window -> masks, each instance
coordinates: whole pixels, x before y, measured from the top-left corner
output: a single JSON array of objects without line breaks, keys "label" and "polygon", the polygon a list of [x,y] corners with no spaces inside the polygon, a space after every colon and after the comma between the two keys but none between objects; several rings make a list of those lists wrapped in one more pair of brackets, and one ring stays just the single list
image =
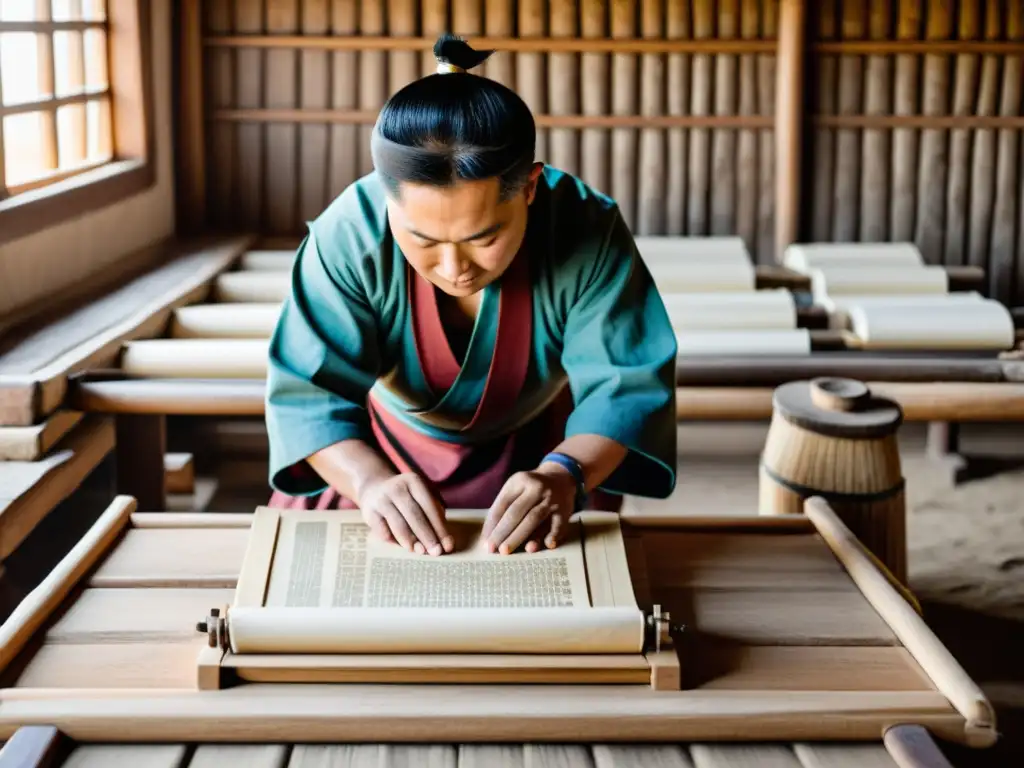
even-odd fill
[{"label": "window", "polygon": [[0,243],[101,206],[108,205],[153,183],[149,92],[148,0],[0,0]]}]

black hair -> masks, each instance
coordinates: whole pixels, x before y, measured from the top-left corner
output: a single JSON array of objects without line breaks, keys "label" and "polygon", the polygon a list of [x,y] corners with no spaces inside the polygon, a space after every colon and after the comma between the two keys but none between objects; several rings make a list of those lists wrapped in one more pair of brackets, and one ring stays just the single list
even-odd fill
[{"label": "black hair", "polygon": [[468,72],[488,58],[494,51],[477,51],[460,38],[445,33],[436,42],[433,51],[438,62],[452,67],[456,71],[428,75],[407,85],[394,94],[381,109],[375,126],[371,147],[375,169],[394,194],[401,182],[449,186],[461,180],[472,181],[498,178],[502,200],[516,194],[525,184],[534,163],[536,128],[532,113],[519,95],[500,83]]}]

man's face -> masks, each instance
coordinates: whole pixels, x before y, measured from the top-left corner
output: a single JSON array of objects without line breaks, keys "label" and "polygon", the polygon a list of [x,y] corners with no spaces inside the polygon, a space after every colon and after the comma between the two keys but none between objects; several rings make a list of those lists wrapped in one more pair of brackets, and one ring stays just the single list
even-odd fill
[{"label": "man's face", "polygon": [[392,233],[407,260],[418,273],[446,294],[455,297],[471,296],[501,276],[517,254],[525,235],[529,206],[533,200],[542,165],[536,164],[524,188],[508,200],[500,200],[499,182],[495,179],[461,183],[447,188],[418,184],[402,183],[399,199],[388,198],[388,213]]}]

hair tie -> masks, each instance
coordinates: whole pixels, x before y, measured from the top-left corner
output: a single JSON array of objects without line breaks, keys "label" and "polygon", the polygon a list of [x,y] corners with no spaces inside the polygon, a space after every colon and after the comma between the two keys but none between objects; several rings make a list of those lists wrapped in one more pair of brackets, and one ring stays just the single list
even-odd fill
[{"label": "hair tie", "polygon": [[436,72],[442,74],[453,73],[466,72],[466,69],[447,62],[438,62],[437,68]]}]

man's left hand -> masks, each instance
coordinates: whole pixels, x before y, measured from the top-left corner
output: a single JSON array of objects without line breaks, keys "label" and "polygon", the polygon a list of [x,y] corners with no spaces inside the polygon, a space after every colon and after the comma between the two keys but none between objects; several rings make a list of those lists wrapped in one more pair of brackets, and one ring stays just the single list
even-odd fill
[{"label": "man's left hand", "polygon": [[557,546],[568,520],[574,512],[577,486],[573,476],[559,465],[545,464],[533,470],[516,473],[507,480],[491,507],[484,524],[483,535],[488,551],[509,554],[525,543],[525,552],[537,552],[542,546],[553,549]]}]

